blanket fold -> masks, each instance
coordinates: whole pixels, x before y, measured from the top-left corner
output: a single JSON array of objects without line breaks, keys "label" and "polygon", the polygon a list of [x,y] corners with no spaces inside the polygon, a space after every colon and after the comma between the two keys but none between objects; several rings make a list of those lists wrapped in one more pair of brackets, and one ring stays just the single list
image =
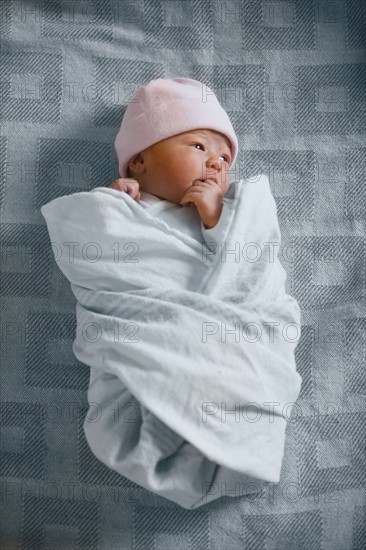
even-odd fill
[{"label": "blanket fold", "polygon": [[300,336],[300,310],[296,300],[285,292],[286,273],[278,258],[280,238],[276,207],[267,176],[236,182],[224,242],[211,248],[152,216],[127,194],[101,187],[55,199],[40,209],[46,221],[56,261],[66,277],[77,300],[77,328],[73,351],[78,360],[92,368],[88,396],[90,410],[84,424],[85,435],[92,452],[105,464],[138,484],[187,508],[194,508],[222,496],[222,482],[230,484],[247,483],[242,493],[259,491],[264,482],[279,482],[284,449],[286,424],[301,388],[301,378],[296,369],[294,352]]}]

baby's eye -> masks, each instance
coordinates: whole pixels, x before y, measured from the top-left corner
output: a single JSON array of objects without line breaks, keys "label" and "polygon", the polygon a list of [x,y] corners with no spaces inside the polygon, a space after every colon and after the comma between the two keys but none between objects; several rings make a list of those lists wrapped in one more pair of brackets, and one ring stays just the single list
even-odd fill
[{"label": "baby's eye", "polygon": [[[229,163],[229,156],[227,155],[221,155],[221,156],[224,160],[225,162]],[[203,149],[205,148],[201,145],[203,144],[197,143],[192,144],[195,146],[197,145],[203,148]]]}]

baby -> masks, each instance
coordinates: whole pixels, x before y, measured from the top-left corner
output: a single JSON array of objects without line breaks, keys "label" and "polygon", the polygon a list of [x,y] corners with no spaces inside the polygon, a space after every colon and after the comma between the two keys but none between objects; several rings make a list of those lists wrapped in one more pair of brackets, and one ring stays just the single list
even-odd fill
[{"label": "baby", "polygon": [[[102,187],[57,198],[42,207],[52,243],[60,247],[73,243],[73,261],[68,260],[70,251],[54,255],[77,300],[77,329],[73,347],[74,357],[91,368],[88,398],[90,408],[83,427],[88,445],[98,460],[135,483],[190,510],[220,497],[224,486],[232,496],[255,492],[262,489],[267,482],[279,482],[284,449],[288,404],[296,402],[302,382],[293,357],[297,341],[284,330],[290,325],[300,325],[300,311],[296,300],[285,292],[286,273],[274,250],[268,262],[268,245],[281,242],[276,206],[267,176],[262,174],[257,181],[240,179],[229,187],[228,176],[237,156],[238,142],[229,117],[209,88],[189,78],[155,79],[139,89],[126,109],[115,143],[121,177],[108,188]],[[139,256],[119,255],[119,238]],[[245,244],[256,245],[260,253],[254,261]],[[259,408],[255,418],[245,410],[251,404]],[[86,331],[91,326],[97,330],[97,339]],[[96,249],[98,260],[88,255]],[[215,251],[206,242],[214,240]],[[201,249],[205,242],[210,251]]]},{"label": "baby", "polygon": [[[163,200],[159,215],[180,229],[186,228],[195,238],[200,239],[198,226],[194,227],[196,218],[205,239],[220,241],[220,226],[217,225],[223,213],[224,199],[229,187],[230,170],[236,158],[238,147],[237,139],[229,118],[212,91],[204,84],[190,78],[155,79],[139,89],[126,109],[115,143],[119,164],[119,177],[110,188],[126,192],[144,208],[150,208]],[[195,211],[188,216],[181,216],[179,210],[185,206],[192,206]]]},{"label": "baby", "polygon": [[[271,245],[281,243],[276,205],[267,176],[262,174],[257,181],[240,179],[229,188],[228,175],[237,155],[238,142],[229,117],[209,88],[190,78],[155,79],[139,89],[126,109],[115,143],[121,178],[112,184],[113,189],[102,187],[57,198],[42,207],[52,243],[65,246],[74,242],[72,262],[67,253],[57,254],[58,265],[69,281],[77,302],[77,327],[73,350],[76,359],[90,367],[88,398],[90,409],[83,425],[87,443],[98,460],[135,483],[190,510],[220,497],[226,486],[231,497],[259,491],[267,482],[279,482],[284,448],[289,403],[297,401],[302,379],[296,371],[294,352],[296,341],[287,332],[288,325],[300,326],[300,311],[296,300],[285,292],[286,273]],[[120,237],[138,253],[138,258],[115,256]],[[256,246],[260,253],[254,261],[245,244]],[[216,240],[215,250],[201,250],[206,241]],[[97,328],[97,338],[89,338],[88,326]],[[256,418],[245,409],[252,404],[257,409]],[[89,256],[90,250],[97,250],[98,260]]]}]

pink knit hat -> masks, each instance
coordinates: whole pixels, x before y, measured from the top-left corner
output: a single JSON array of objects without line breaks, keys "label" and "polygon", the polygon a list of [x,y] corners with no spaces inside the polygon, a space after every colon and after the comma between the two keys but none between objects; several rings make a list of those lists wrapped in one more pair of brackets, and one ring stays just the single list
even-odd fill
[{"label": "pink knit hat", "polygon": [[225,135],[232,144],[232,166],[235,162],[238,150],[238,141],[229,117],[210,88],[201,82],[188,78],[180,78],[164,79],[160,78],[149,82],[139,88],[129,103],[125,111],[120,128],[115,140],[115,147],[119,163],[119,174],[121,178],[127,177],[127,165],[133,156],[157,142],[178,134],[195,129],[204,128],[215,130]]}]

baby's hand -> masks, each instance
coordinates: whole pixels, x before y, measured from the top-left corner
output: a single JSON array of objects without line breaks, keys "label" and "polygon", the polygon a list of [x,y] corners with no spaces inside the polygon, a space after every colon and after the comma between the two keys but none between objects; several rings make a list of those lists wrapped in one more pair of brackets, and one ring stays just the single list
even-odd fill
[{"label": "baby's hand", "polygon": [[128,193],[128,194],[138,202],[141,198],[141,194],[139,191],[139,183],[137,180],[130,178],[119,178],[113,182],[110,189],[113,189]]},{"label": "baby's hand", "polygon": [[210,179],[204,180],[194,180],[193,184],[184,194],[180,202],[182,206],[193,203],[197,208],[200,218],[206,229],[210,229],[216,225],[220,219],[223,206],[223,198],[224,196],[220,187],[216,182]]}]

